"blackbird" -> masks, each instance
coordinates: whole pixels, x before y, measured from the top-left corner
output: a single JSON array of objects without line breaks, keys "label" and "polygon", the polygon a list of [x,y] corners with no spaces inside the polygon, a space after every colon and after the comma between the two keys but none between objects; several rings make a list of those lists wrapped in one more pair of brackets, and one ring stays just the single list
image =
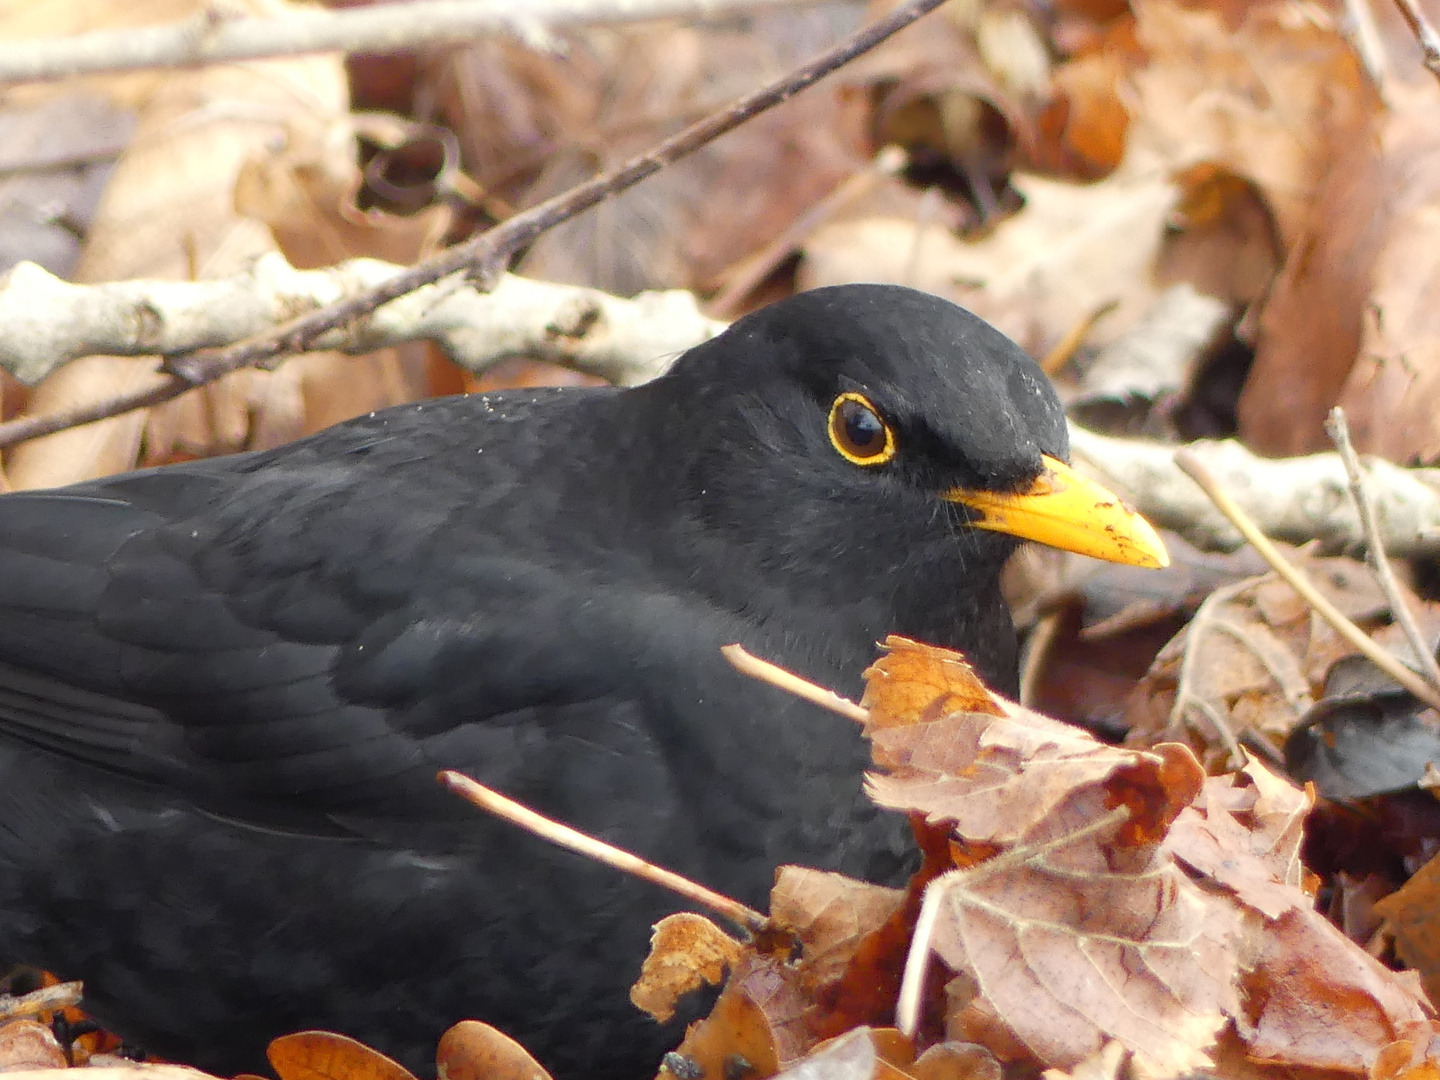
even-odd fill
[{"label": "blackbird", "polygon": [[87,1009],[144,1050],[225,1074],[260,1067],[270,1037],[308,1027],[346,1032],[428,1073],[439,1033],[458,1018],[478,1017],[521,1039],[560,1078],[642,1077],[676,1040],[626,1001],[654,920],[683,905],[672,896],[482,816],[436,784],[437,769],[458,768],[540,811],[761,907],[778,863],[793,862],[893,883],[912,861],[906,822],[869,804],[861,789],[868,749],[851,723],[733,672],[718,650],[729,641],[851,695],[883,635],[893,632],[960,649],[996,689],[1016,691],[1017,645],[997,576],[1022,537],[1142,566],[1165,562],[1159,538],[1116,498],[1068,470],[1063,410],[1041,369],[998,331],[952,303],[901,287],[852,285],[805,293],[749,315],[642,387],[513,391],[429,401],[370,414],[275,449],[0,497],[0,956],[84,980]]}]

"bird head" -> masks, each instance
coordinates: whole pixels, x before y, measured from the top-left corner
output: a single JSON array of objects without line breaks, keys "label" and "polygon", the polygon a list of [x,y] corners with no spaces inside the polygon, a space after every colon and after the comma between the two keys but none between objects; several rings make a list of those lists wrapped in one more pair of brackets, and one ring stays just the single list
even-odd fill
[{"label": "bird head", "polygon": [[[1064,410],[1043,370],[1010,339],[967,310],[935,296],[899,286],[856,284],[804,292],[745,317],[709,344],[688,353],[672,370],[691,403],[684,411],[699,445],[716,448],[715,462],[700,465],[712,487],[727,488],[727,475],[769,476],[772,490],[804,491],[836,505],[895,510],[903,521],[928,507],[971,529],[1028,540],[1116,562],[1155,567],[1169,563],[1164,545],[1148,523],[1107,489],[1071,470]],[[1014,539],[991,552],[1009,553]]]}]

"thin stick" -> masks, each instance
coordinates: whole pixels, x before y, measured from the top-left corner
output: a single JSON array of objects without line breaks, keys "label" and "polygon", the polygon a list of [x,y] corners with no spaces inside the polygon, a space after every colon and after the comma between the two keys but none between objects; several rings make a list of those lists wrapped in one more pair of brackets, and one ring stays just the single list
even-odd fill
[{"label": "thin stick", "polygon": [[1364,532],[1371,568],[1389,602],[1393,616],[1400,625],[1423,673],[1434,687],[1440,690],[1440,666],[1437,662],[1432,647],[1428,645],[1395,576],[1381,537],[1377,512],[1365,479],[1363,468],[1352,442],[1343,408],[1337,406],[1331,410],[1325,425],[1327,433],[1335,444],[1348,476],[1351,495],[1356,505]]},{"label": "thin stick", "polygon": [[1217,482],[1197,456],[1186,448],[1174,455],[1176,465],[1194,480],[1274,570],[1283,578],[1347,641],[1412,694],[1431,707],[1440,710],[1440,692],[1377,644],[1341,612],[1299,571],[1287,561]]},{"label": "thin stick", "polygon": [[261,335],[211,353],[190,354],[170,359],[164,367],[179,380],[109,401],[103,417],[79,410],[46,426],[46,418],[25,418],[0,425],[0,447],[167,400],[239,369],[265,363],[281,355],[302,352],[321,335],[367,315],[382,304],[461,271],[490,287],[513,255],[547,231],[637,183],[778,104],[871,49],[944,2],[940,0],[911,0],[875,22],[867,25],[805,65],[703,119],[618,167],[524,211],[476,238],[446,250],[358,294],[302,316]]},{"label": "thin stick", "polygon": [[1073,356],[1100,320],[1118,308],[1120,302],[1114,298],[1097,307],[1074,324],[1040,361],[1040,365],[1047,375],[1054,376]]},{"label": "thin stick", "polygon": [[1415,0],[1396,0],[1397,6],[1422,50],[1424,66],[1440,80],[1440,35],[1429,21]]},{"label": "thin stick", "polygon": [[228,16],[212,4],[190,19],[180,22],[49,38],[9,41],[0,44],[0,82],[61,78],[84,73],[128,71],[153,67],[173,68],[333,51],[384,53],[425,44],[465,41],[488,35],[509,33],[543,46],[552,27],[592,25],[665,18],[713,17],[782,6],[795,6],[815,0],[523,0],[415,0],[404,5],[384,4],[336,11],[297,9],[275,18]]},{"label": "thin stick", "polygon": [[552,843],[667,889],[752,931],[762,928],[768,921],[765,916],[743,904],[670,871],[654,865],[634,854],[613,846],[546,817],[453,770],[443,770],[437,776],[442,784],[481,809],[516,825]]},{"label": "thin stick", "polygon": [[863,724],[869,723],[871,717],[868,710],[839,694],[810,682],[785,669],[756,657],[738,644],[722,646],[720,651],[731,664],[742,673]]},{"label": "thin stick", "polygon": [[1045,663],[1051,648],[1057,640],[1062,624],[1062,612],[1052,611],[1040,618],[1032,628],[1026,641],[1020,675],[1019,703],[1033,709],[1040,679],[1044,672]]}]

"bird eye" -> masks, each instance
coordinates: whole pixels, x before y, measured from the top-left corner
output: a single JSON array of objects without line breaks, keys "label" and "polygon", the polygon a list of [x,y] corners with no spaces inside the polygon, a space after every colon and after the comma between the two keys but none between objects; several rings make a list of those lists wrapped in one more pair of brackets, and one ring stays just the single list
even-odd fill
[{"label": "bird eye", "polygon": [[894,433],[866,398],[858,393],[844,393],[836,398],[830,411],[828,427],[830,439],[838,452],[846,459],[857,465],[872,466],[886,463],[894,457],[896,450]]}]

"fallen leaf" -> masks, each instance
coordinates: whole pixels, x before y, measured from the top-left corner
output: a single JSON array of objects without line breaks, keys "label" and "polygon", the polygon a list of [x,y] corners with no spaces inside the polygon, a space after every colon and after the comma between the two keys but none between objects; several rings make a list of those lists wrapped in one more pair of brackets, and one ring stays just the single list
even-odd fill
[{"label": "fallen leaf", "polygon": [[1408,1025],[1426,1021],[1432,1011],[1413,973],[1393,973],[1346,938],[1333,924],[1311,908],[1296,907],[1276,919],[1250,918],[1243,950],[1245,1007],[1234,1021],[1250,1058],[1276,1064],[1359,1073],[1366,1071],[1384,1046],[1396,1040]]},{"label": "fallen leaf", "polygon": [[1425,1024],[1418,1024],[1404,1030],[1403,1037],[1383,1048],[1370,1068],[1368,1080],[1440,1080],[1440,1026],[1433,1020]]},{"label": "fallen leaf", "polygon": [[908,944],[918,906],[918,895],[913,886],[907,893],[857,881],[838,875],[788,865],[780,869],[771,897],[771,920],[792,932],[802,948],[795,970],[796,988],[812,1003],[806,1010],[806,1027],[818,1037],[831,1037],[858,1026],[891,1023]]},{"label": "fallen leaf", "polygon": [[416,1080],[410,1072],[393,1060],[353,1038],[328,1031],[305,1031],[279,1037],[271,1041],[267,1049],[267,1057],[280,1080]]},{"label": "fallen leaf", "polygon": [[1132,1051],[1148,1076],[1177,1076],[1212,1063],[1206,1051],[1240,1003],[1236,989],[1238,912],[1204,894],[1167,858],[1156,858],[1124,840],[1124,818],[1110,814],[1110,825],[1096,829],[1106,818],[1045,840],[1017,845],[999,856],[936,882],[938,915],[930,948],[975,989],[969,1000],[952,999],[947,1030],[990,1047],[1018,1044],[1044,1067],[1070,1067],[1094,1054],[1113,1038]]},{"label": "fallen leaf", "polygon": [[[905,1072],[915,1080],[1001,1080],[1002,1073],[1000,1064],[990,1052],[978,1044],[948,1041],[929,1046]],[[1095,1080],[1112,1080],[1108,1077]]]},{"label": "fallen leaf", "polygon": [[998,716],[1004,712],[964,658],[954,652],[890,634],[881,645],[883,658],[865,672],[866,688],[860,704],[871,713],[866,729],[872,732],[889,727],[927,723],[955,712],[983,712]]},{"label": "fallen leaf", "polygon": [[[1319,619],[1291,587],[1271,573],[1220,587],[1205,600],[1188,626],[1158,653],[1150,670],[1134,690],[1126,710],[1127,741],[1133,746],[1182,737],[1210,768],[1220,771],[1240,763],[1238,739],[1246,732],[1267,740],[1277,752],[1314,701],[1332,663],[1353,650],[1324,621]],[[1387,603],[1364,568],[1353,560],[1293,557],[1316,585],[1353,620],[1372,626],[1388,611]]]},{"label": "fallen leaf", "polygon": [[784,1080],[880,1080],[882,1062],[868,1028],[860,1028],[831,1041],[811,1055],[789,1066],[780,1076]]},{"label": "fallen leaf", "polygon": [[69,1064],[64,1052],[49,1026],[33,1020],[19,1019],[0,1024],[0,1073],[30,1070],[66,1068]]},{"label": "fallen leaf", "polygon": [[[781,1059],[771,1019],[762,1003],[770,1003],[777,992],[777,984],[787,983],[778,961],[747,955],[732,974],[709,1016],[690,1025],[681,1044],[662,1067],[659,1076],[685,1080],[689,1077],[722,1077],[728,1080],[766,1080],[778,1071]],[[684,1062],[683,1068],[678,1072],[670,1066],[676,1062]]]},{"label": "fallen leaf", "polygon": [[743,952],[743,946],[705,917],[688,911],[667,916],[654,926],[649,953],[645,959],[640,975],[630,992],[631,1002],[663,1024],[674,1016],[678,998],[705,985],[719,985],[727,971],[735,967]]},{"label": "fallen leaf", "polygon": [[550,1080],[549,1075],[519,1043],[492,1026],[473,1020],[465,1020],[454,1025],[441,1036],[436,1055],[438,1080]]},{"label": "fallen leaf", "polygon": [[[192,71],[170,71],[146,101],[135,132],[108,185],[75,272],[76,281],[104,281],[151,277],[181,279],[230,274],[273,245],[264,227],[234,212],[233,181],[243,162],[286,128],[285,118],[298,113],[342,113],[346,106],[343,64],[335,54],[210,66]],[[164,418],[146,439],[150,413],[138,411],[18,445],[6,451],[6,472],[16,489],[57,486],[135,467],[143,447],[163,461],[176,440],[240,449],[249,423],[249,394],[236,388],[265,381],[265,372],[243,372],[224,381],[227,385],[186,396],[153,414]],[[56,412],[153,386],[160,380],[153,358],[88,357],[62,367],[34,390],[26,409],[33,414]],[[290,10],[283,0],[243,0],[240,11],[272,17]],[[192,15],[205,9],[198,1],[187,5]]]},{"label": "fallen leaf", "polygon": [[1395,939],[1396,951],[1405,964],[1418,973],[1432,1001],[1440,1001],[1440,856],[1427,862],[1399,889],[1375,903],[1375,910],[1383,919]]},{"label": "fallen leaf", "polygon": [[806,244],[797,283],[804,288],[861,280],[903,283],[952,299],[994,324],[1033,355],[1042,355],[1098,309],[1118,300],[1118,308],[1095,327],[1091,339],[1097,347],[1111,342],[1141,318],[1159,292],[1151,276],[1177,190],[1164,174],[1122,172],[1086,187],[1016,173],[1011,182],[1025,199],[1025,210],[1001,222],[985,237],[967,243],[941,228],[928,228],[912,219],[878,218],[835,223],[818,229]]},{"label": "fallen leaf", "polygon": [[1313,804],[1313,798],[1251,759],[1242,774],[1250,784],[1238,787],[1236,774],[1209,778],[1195,802],[1181,813],[1171,828],[1166,844],[1175,856],[1198,873],[1232,891],[1241,902],[1273,919],[1295,909],[1313,907],[1312,898],[1304,891],[1299,851],[1304,817]]}]

